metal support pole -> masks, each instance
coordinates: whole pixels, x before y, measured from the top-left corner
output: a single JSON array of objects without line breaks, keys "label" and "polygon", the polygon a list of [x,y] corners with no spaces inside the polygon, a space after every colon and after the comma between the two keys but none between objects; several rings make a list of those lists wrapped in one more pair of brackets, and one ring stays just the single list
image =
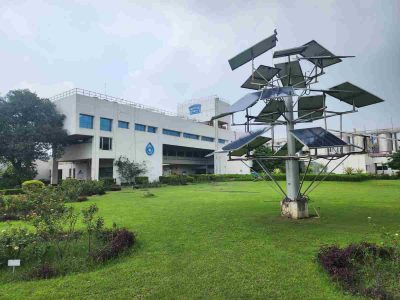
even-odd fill
[{"label": "metal support pole", "polygon": [[[297,200],[297,196],[299,193],[300,184],[299,181],[299,162],[296,160],[286,160],[286,167],[287,195],[290,200],[295,201]],[[287,136],[288,156],[293,156],[296,154],[295,139],[291,133],[294,128],[293,117],[293,99],[291,95],[286,98],[285,104],[286,106],[286,111],[285,115],[287,120],[286,131]]]}]

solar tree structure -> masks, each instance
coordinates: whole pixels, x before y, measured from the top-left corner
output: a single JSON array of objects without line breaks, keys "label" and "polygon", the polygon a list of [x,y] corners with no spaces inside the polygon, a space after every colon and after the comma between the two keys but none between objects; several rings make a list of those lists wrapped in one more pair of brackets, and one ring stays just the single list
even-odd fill
[{"label": "solar tree structure", "polygon": [[[273,52],[273,58],[283,60],[283,62],[275,63],[273,67],[262,65],[254,68],[254,59],[276,46],[277,34],[276,29],[274,34],[229,60],[230,68],[234,70],[251,61],[251,74],[241,87],[247,89],[256,90],[245,95],[229,107],[226,112],[213,117],[213,120],[232,114],[232,125],[244,126],[247,135],[226,145],[214,153],[226,153],[230,161],[241,161],[251,168],[247,161],[252,161],[252,165],[258,164],[265,173],[265,178],[274,182],[276,190],[282,193],[281,210],[282,215],[292,218],[305,218],[309,216],[308,209],[308,194],[330,174],[321,174],[331,161],[339,160],[339,163],[330,171],[332,172],[346,159],[351,155],[357,153],[363,153],[367,152],[366,139],[364,139],[364,147],[352,145],[342,140],[342,119],[343,115],[356,112],[358,108],[382,102],[383,100],[349,82],[345,82],[327,89],[320,89],[312,87],[324,73],[327,68],[339,63],[344,59],[354,56],[339,56],[335,55],[314,40],[298,47]],[[284,160],[286,165],[286,190],[277,182],[266,165],[266,160]],[[303,186],[305,176],[309,170],[310,164],[317,159],[326,159],[326,166],[307,186]],[[286,144],[276,151],[274,145],[274,130],[275,126],[286,126]],[[345,111],[337,111],[329,110],[325,103],[328,96],[349,104],[349,109]],[[327,130],[327,119],[336,116],[340,118],[340,127],[339,134],[335,135]],[[273,155],[258,155],[254,150],[267,142],[271,144],[274,151]],[[317,127],[295,129],[296,125],[304,123],[311,123],[317,120],[324,120],[325,128]],[[234,114],[245,111],[245,122],[236,124],[234,120]],[[250,109],[258,103],[260,110],[255,114],[250,113]],[[300,161],[305,168],[304,175],[300,176]],[[309,72],[303,72],[304,65],[308,64]],[[272,137],[264,136],[268,132]]]}]

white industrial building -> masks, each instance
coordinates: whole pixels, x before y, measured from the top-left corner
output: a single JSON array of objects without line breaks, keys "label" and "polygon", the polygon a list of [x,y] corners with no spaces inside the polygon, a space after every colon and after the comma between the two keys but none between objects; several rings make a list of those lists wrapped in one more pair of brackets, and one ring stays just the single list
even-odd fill
[{"label": "white industrial building", "polygon": [[[366,148],[367,153],[359,154],[354,154],[350,156],[344,161],[342,165],[335,169],[332,173],[344,173],[346,168],[350,167],[356,170],[362,170],[363,173],[396,175],[394,174],[400,170],[392,170],[388,165],[388,161],[391,154],[400,150],[400,128],[394,128],[390,129],[384,129],[364,131],[355,131],[352,133],[342,133],[342,139],[349,144],[357,146],[344,147],[344,151],[360,151],[360,148]],[[334,169],[340,160],[329,163],[327,170],[328,172]]]},{"label": "white industrial building", "polygon": [[49,178],[54,183],[68,177],[80,179],[99,179],[109,177],[118,178],[117,170],[113,165],[115,159],[124,156],[136,162],[147,162],[147,175],[151,181],[158,180],[160,175],[179,174],[192,174],[213,173],[218,174],[249,173],[249,169],[239,162],[228,162],[226,154],[218,154],[206,159],[206,155],[222,147],[229,142],[238,138],[243,133],[232,131],[230,127],[230,116],[210,123],[211,117],[224,111],[230,105],[216,97],[188,101],[179,105],[177,114],[164,111],[110,96],[81,89],[73,89],[51,98],[60,112],[66,116],[64,126],[69,136],[69,143],[62,157],[56,161],[38,163],[38,178]]}]

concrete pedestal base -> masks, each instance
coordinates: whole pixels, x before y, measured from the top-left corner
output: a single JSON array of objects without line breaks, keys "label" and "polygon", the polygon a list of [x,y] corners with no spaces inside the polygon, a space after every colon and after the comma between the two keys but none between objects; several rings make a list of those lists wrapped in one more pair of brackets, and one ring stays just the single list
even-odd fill
[{"label": "concrete pedestal base", "polygon": [[281,201],[281,215],[289,218],[296,219],[308,218],[309,216],[308,208],[308,204],[306,200],[301,199],[297,201],[288,201],[285,199]]}]

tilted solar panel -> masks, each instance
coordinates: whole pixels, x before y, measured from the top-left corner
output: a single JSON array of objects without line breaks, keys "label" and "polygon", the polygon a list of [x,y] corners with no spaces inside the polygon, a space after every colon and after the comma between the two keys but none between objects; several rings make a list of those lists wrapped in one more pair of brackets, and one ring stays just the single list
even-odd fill
[{"label": "tilted solar panel", "polygon": [[248,144],[254,140],[259,136],[260,136],[265,133],[268,129],[269,128],[264,128],[250,133],[222,147],[222,151],[224,151],[224,152],[237,150]]},{"label": "tilted solar panel", "polygon": [[308,47],[306,46],[302,46],[298,47],[282,50],[275,51],[273,55],[273,58],[277,58],[287,56],[298,54],[300,54]]},{"label": "tilted solar panel", "polygon": [[315,128],[296,129],[291,131],[291,133],[296,139],[309,148],[318,148],[339,147],[348,146],[348,144],[342,140],[331,133],[320,127],[313,127]]},{"label": "tilted solar panel", "polygon": [[[288,152],[287,143],[286,143],[274,153],[274,156],[284,156],[288,155]],[[295,140],[295,145],[296,153],[300,151],[305,146],[297,140]]]},{"label": "tilted solar panel", "polygon": [[[298,61],[293,61],[291,62],[290,62],[275,64],[275,67],[281,69],[278,74],[278,76],[280,79],[284,87],[289,86],[293,86],[301,88],[305,88],[306,87],[305,80],[300,64]],[[290,83],[289,81],[290,78]]]},{"label": "tilted solar panel", "polygon": [[231,105],[227,111],[223,113],[213,117],[211,120],[217,119],[246,109],[251,107],[256,104],[258,100],[273,99],[271,98],[285,97],[291,95],[295,95],[294,89],[291,87],[278,87],[274,88],[270,88],[247,94],[241,98],[232,105]]},{"label": "tilted solar panel", "polygon": [[[334,56],[334,54],[332,53],[317,42],[313,40],[303,45],[307,47],[301,54],[304,57],[311,57],[320,56],[325,57]],[[307,59],[314,64],[317,63],[317,66],[321,68],[327,67],[334,64],[339,63],[342,61],[340,58],[327,58],[321,59],[309,58],[311,59]]]},{"label": "tilted solar panel", "polygon": [[244,88],[258,90],[266,85],[279,71],[279,69],[273,67],[262,65],[260,65],[253,73],[253,75],[251,76],[245,81],[241,87]]},{"label": "tilted solar panel", "polygon": [[340,84],[329,89],[329,90],[325,92],[329,95],[349,104],[357,107],[357,108],[379,103],[385,101],[380,98],[354,85],[349,82],[345,82]]},{"label": "tilted solar panel", "polygon": [[262,91],[257,91],[259,92],[255,92],[247,94],[231,105],[227,111],[223,113],[213,117],[211,120],[217,119],[237,112],[242,111],[255,105],[258,100],[259,100],[262,93]]},{"label": "tilted solar panel", "polygon": [[298,118],[307,119],[311,119],[313,118],[322,116],[323,112],[322,108],[324,107],[324,96],[322,95],[319,95],[315,96],[310,96],[300,97],[298,101]]},{"label": "tilted solar panel", "polygon": [[239,67],[257,57],[267,51],[275,47],[276,45],[277,37],[277,33],[274,33],[274,34],[258,43],[246,50],[240,53],[228,61],[232,70],[233,70]]},{"label": "tilted solar panel", "polygon": [[238,149],[230,152],[231,156],[242,156],[249,152],[250,151],[252,151],[268,142],[269,141],[272,139],[268,137],[259,136],[254,139],[254,140]]},{"label": "tilted solar panel", "polygon": [[259,114],[255,119],[254,121],[256,122],[260,122],[271,123],[276,121],[285,111],[285,105],[284,101],[274,100],[270,100]]}]

